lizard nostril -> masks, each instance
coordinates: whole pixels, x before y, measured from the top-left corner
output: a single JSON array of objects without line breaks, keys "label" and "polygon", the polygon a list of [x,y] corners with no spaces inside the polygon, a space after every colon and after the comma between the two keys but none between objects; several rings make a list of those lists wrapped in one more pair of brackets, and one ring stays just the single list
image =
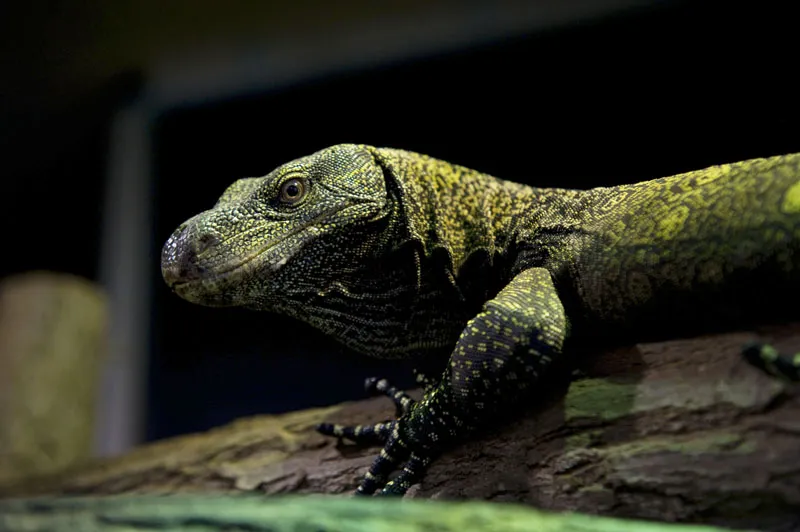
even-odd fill
[{"label": "lizard nostril", "polygon": [[162,274],[166,282],[171,286],[179,283],[193,281],[199,279],[205,271],[202,261],[198,261],[199,255],[205,250],[217,243],[219,239],[211,232],[205,232],[198,235],[198,229],[196,224],[184,223],[179,226],[168,240],[162,250]]},{"label": "lizard nostril", "polygon": [[200,235],[197,241],[197,252],[198,254],[202,253],[210,247],[217,243],[218,239],[213,235],[209,233],[205,233]]}]

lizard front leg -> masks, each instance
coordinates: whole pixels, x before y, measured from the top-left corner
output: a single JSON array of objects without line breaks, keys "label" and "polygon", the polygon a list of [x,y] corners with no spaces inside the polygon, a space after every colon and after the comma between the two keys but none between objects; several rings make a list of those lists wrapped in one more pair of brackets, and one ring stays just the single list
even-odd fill
[{"label": "lizard front leg", "polygon": [[[397,421],[376,425],[386,440],[383,448],[358,488],[357,494],[369,495],[381,488],[381,494],[402,494],[422,477],[428,465],[443,448],[456,443],[506,410],[517,405],[532,389],[539,378],[561,352],[566,333],[566,317],[549,272],[542,268],[531,268],[516,275],[496,297],[485,304],[483,310],[467,324],[455,346],[448,365],[437,386],[429,389],[419,402],[409,404],[408,409]],[[399,477],[387,482],[388,475],[405,462]]]}]

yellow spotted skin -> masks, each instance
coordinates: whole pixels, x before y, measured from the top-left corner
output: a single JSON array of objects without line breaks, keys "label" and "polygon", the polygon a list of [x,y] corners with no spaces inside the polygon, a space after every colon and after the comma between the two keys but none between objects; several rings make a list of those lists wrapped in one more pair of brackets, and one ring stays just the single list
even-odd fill
[{"label": "yellow spotted skin", "polygon": [[[362,145],[337,145],[285,164],[264,177],[239,180],[229,187],[214,207],[187,220],[171,235],[162,252],[162,276],[178,295],[195,303],[213,306],[240,306],[286,314],[314,325],[355,350],[376,357],[413,359],[428,369],[417,375],[426,392],[418,403],[382,379],[367,380],[367,391],[388,395],[397,405],[398,419],[374,425],[352,427],[324,424],[318,430],[333,436],[382,442],[384,447],[358,488],[359,494],[401,494],[420,479],[435,454],[522,403],[574,343],[663,338],[779,316],[797,316],[800,281],[800,153],[745,161],[628,185],[587,190],[545,189],[522,186],[417,153]],[[753,344],[743,349],[746,359],[770,373],[794,380],[800,378],[800,357],[781,354],[768,346]],[[387,483],[388,475],[399,467],[400,475]]]}]

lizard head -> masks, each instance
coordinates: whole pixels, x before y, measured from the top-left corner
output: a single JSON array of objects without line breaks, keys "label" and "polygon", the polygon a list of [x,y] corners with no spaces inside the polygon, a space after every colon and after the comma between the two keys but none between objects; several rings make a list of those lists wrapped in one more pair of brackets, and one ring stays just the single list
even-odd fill
[{"label": "lizard head", "polygon": [[264,177],[239,179],[227,189],[213,208],[191,218],[179,226],[164,245],[161,258],[162,274],[168,285],[181,297],[192,302],[209,306],[243,306],[266,309],[279,306],[287,299],[301,300],[301,293],[317,290],[338,273],[356,268],[380,236],[390,206],[383,171],[368,147],[356,145],[337,145],[280,166]]}]

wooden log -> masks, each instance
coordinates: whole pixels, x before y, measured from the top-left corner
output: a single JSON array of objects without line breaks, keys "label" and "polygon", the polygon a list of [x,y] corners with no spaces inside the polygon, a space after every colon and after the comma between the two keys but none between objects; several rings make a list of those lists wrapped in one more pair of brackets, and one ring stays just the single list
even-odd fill
[{"label": "wooden log", "polygon": [[30,475],[51,472],[87,460],[91,456],[98,382],[102,363],[105,359],[106,301],[101,289],[87,280],[71,275],[42,272],[33,272],[4,278],[0,285],[0,483]]},{"label": "wooden log", "polygon": [[[582,369],[586,376],[574,381],[564,393],[555,392],[510,423],[493,428],[449,452],[434,463],[422,484],[411,489],[409,498],[479,499],[500,502],[517,502],[549,510],[567,510],[599,515],[776,530],[800,529],[800,388],[764,375],[741,359],[740,348],[745,341],[761,338],[788,352],[800,351],[800,323],[743,332],[632,346],[588,357]],[[222,493],[257,491],[267,494],[296,493],[347,493],[353,490],[378,450],[337,442],[314,433],[313,426],[322,420],[350,423],[377,421],[393,417],[393,406],[383,397],[281,415],[247,418],[203,434],[181,437],[144,446],[120,458],[105,460],[68,472],[0,488],[0,496],[69,495],[143,493]]]}]

